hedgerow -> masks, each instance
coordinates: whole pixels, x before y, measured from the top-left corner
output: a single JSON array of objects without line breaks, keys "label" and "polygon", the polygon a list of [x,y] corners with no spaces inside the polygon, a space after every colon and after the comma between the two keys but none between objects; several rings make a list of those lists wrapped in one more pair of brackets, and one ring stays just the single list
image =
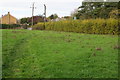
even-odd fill
[{"label": "hedgerow", "polygon": [[[53,22],[47,22],[45,28],[45,30],[50,30],[59,31],[74,32],[81,33],[96,34],[118,34],[118,20],[116,19],[109,18],[111,19],[95,19],[81,20],[68,20]],[[33,27],[34,29],[38,29],[43,27],[44,23],[39,23]]]},{"label": "hedgerow", "polygon": [[45,26],[44,23],[39,23],[35,25],[34,25],[32,29],[33,30],[45,30]]},{"label": "hedgerow", "polygon": [[0,24],[0,29],[11,29],[16,28],[21,26],[18,24]]}]

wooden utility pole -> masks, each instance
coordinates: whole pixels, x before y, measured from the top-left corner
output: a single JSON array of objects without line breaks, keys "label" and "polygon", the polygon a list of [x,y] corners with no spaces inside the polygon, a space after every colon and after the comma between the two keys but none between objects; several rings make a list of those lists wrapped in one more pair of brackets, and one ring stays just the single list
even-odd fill
[{"label": "wooden utility pole", "polygon": [[46,23],[46,5],[44,3],[44,24],[46,28],[45,21]]},{"label": "wooden utility pole", "polygon": [[46,5],[44,3],[44,10],[45,20],[46,18]]},{"label": "wooden utility pole", "polygon": [[35,5],[34,1],[32,7],[29,8],[32,8],[32,27],[34,24],[33,25],[34,20],[34,9],[37,7],[34,7],[34,3]]}]

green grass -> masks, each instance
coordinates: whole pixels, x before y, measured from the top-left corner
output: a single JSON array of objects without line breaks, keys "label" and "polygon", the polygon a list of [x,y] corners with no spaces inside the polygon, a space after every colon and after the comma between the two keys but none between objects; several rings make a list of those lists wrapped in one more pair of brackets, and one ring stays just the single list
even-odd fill
[{"label": "green grass", "polygon": [[[117,78],[118,76],[118,49],[116,46],[118,43],[118,36],[112,35],[99,35],[87,34],[73,33],[65,32],[45,31],[39,31],[19,30],[3,30],[2,33],[2,37],[3,43],[2,41],[3,67],[3,78]],[[100,47],[100,50],[95,49]]]}]

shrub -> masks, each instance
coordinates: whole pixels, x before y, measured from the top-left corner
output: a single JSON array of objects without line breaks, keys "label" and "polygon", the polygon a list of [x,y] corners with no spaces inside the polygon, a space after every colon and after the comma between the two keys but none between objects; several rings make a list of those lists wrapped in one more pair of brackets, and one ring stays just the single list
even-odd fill
[{"label": "shrub", "polygon": [[45,27],[44,23],[39,23],[35,25],[34,25],[32,29],[35,30],[44,30],[45,28]]},{"label": "shrub", "polygon": [[81,20],[70,20],[66,21],[68,20],[63,21],[53,22],[48,22],[47,21],[46,26],[47,27],[43,28],[44,23],[40,23],[34,26],[34,30],[35,29],[41,30],[41,28],[47,30],[61,31],[72,32],[82,33],[95,34],[118,34],[118,20],[116,19],[109,18],[111,19],[95,19]]}]

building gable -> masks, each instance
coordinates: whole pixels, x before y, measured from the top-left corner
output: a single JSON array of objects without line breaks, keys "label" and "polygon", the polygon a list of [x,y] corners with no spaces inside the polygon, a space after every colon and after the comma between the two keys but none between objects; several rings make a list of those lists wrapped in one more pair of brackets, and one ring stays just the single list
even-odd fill
[{"label": "building gable", "polygon": [[8,12],[8,14],[3,16],[2,17],[0,20],[1,23],[4,24],[17,24],[17,19]]}]

